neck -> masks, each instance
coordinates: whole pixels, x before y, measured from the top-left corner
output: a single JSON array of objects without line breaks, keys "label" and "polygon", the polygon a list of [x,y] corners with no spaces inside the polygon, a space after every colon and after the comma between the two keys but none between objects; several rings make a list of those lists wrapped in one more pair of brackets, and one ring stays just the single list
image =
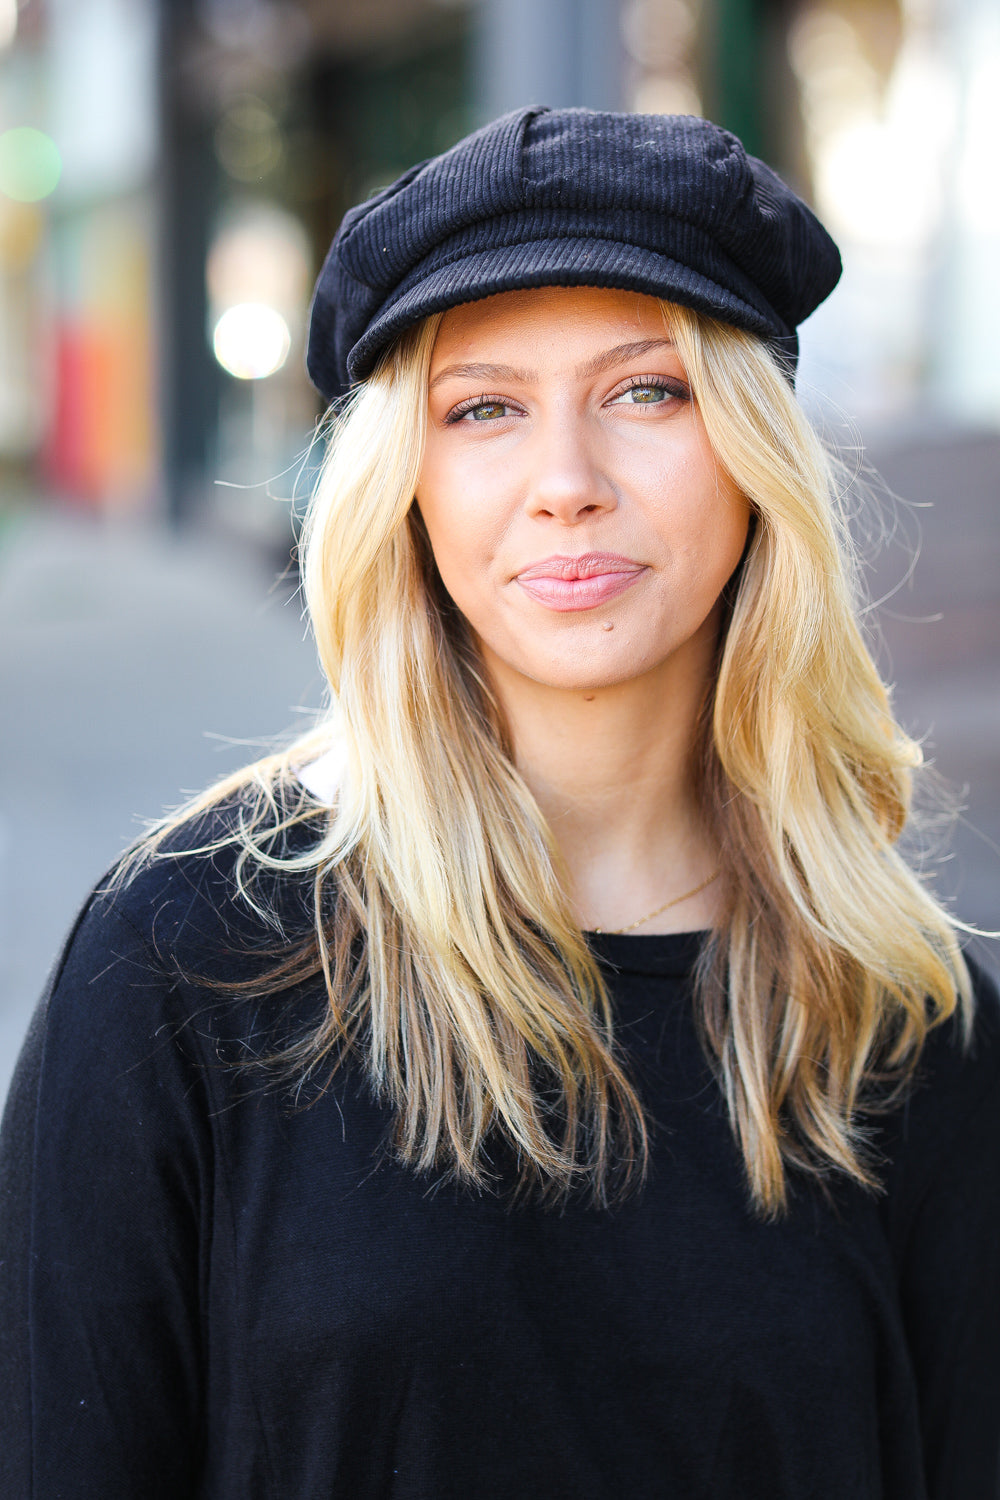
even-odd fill
[{"label": "neck", "polygon": [[[516,675],[496,661],[486,661],[511,730],[516,764],[546,817],[564,862],[577,920],[582,928],[612,931],[629,925],[704,881],[716,867],[717,853],[705,828],[698,803],[696,762],[698,723],[709,678],[710,660],[669,660],[643,677],[608,687],[579,690],[555,689]],[[719,882],[636,927],[639,933],[674,932],[709,925],[717,912]]]}]

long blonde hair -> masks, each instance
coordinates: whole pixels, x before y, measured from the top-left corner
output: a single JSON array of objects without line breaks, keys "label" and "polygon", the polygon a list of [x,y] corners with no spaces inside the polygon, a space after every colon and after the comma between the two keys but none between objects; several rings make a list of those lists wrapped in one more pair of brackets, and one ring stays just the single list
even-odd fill
[{"label": "long blonde hair", "polygon": [[[152,833],[139,854],[153,856],[179,823],[234,795],[242,807],[232,834],[242,895],[276,925],[254,877],[267,868],[312,879],[314,930],[262,979],[265,990],[322,972],[329,1002],[322,1024],[271,1059],[292,1077],[316,1076],[354,1053],[395,1115],[397,1153],[416,1168],[483,1185],[497,1141],[513,1151],[521,1184],[558,1197],[583,1182],[600,1203],[642,1178],[648,1145],[644,1110],[616,1048],[611,1007],[598,965],[575,923],[553,836],[513,763],[504,723],[464,622],[443,592],[412,500],[420,467],[435,316],[404,336],[338,415],[304,535],[304,591],[332,702],[325,720],[286,751],[221,782]],[[897,852],[920,750],[900,729],[858,627],[849,549],[829,463],[777,363],[756,338],[677,306],[663,306],[715,454],[752,503],[753,539],[733,584],[701,746],[704,808],[722,852],[729,902],[699,964],[695,1001],[706,1048],[716,1067],[757,1210],[776,1213],[785,1204],[787,1167],[875,1182],[865,1148],[864,1117],[877,1092],[906,1081],[930,1026],[971,1005],[969,980],[950,920]],[[339,745],[344,767],[333,807],[321,807],[305,793],[293,772],[330,744]],[[280,843],[293,824],[313,830],[296,853]]]}]

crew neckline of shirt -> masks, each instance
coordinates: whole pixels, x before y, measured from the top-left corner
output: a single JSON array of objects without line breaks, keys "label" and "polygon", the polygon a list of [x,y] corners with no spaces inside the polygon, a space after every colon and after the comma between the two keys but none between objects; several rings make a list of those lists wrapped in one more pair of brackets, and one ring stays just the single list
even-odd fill
[{"label": "crew neckline of shirt", "polygon": [[[705,931],[644,935],[588,932],[584,935],[593,952],[601,961],[617,971],[654,976],[686,977],[692,970],[707,936]],[[293,768],[296,778],[316,800],[331,805],[343,770],[343,755],[339,747],[332,747],[310,763]]]},{"label": "crew neckline of shirt", "polygon": [[687,977],[691,973],[708,936],[705,929],[664,934],[646,935],[584,932],[587,942],[600,961],[616,971],[654,976]]}]

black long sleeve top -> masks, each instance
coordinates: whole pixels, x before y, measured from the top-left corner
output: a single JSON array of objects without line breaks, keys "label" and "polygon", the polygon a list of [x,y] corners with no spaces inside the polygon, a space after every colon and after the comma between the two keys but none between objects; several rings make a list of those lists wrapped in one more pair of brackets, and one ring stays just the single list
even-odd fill
[{"label": "black long sleeve top", "polygon": [[642,1194],[610,1212],[571,1202],[561,1211],[427,1183],[384,1152],[388,1116],[352,1070],[303,1108],[233,1060],[296,1028],[323,1000],[307,986],[286,1003],[232,998],[211,985],[257,967],[244,950],[271,941],[234,902],[231,859],[191,856],[153,864],[115,897],[95,895],[74,930],[26,1046],[6,1111],[2,1163],[3,1280],[0,1493],[11,1500],[518,1500],[621,1500],[997,1500],[1000,1427],[1000,1015],[995,990],[979,973],[975,1047],[964,1054],[951,1024],[932,1033],[910,1100],[874,1125],[885,1164],[881,1196],[831,1177],[824,1188],[795,1179],[788,1214],[769,1223],[750,1212],[742,1164],[693,1023],[691,974],[699,936],[599,938],[624,1047],[655,1126],[652,1171]]}]

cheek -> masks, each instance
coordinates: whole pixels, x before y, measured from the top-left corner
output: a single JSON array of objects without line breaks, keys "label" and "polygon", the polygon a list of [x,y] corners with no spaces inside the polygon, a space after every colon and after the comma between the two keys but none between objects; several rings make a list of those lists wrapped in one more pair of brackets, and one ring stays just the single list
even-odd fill
[{"label": "cheek", "polygon": [[706,540],[706,545],[715,558],[717,567],[725,581],[736,567],[743,553],[750,528],[751,510],[748,502],[740,492],[721,492],[712,509],[712,521]]},{"label": "cheek", "polygon": [[705,615],[717,602],[743,556],[750,527],[750,508],[742,495],[724,496],[712,495],[688,532],[677,559],[675,579],[679,596],[694,615]]},{"label": "cheek", "polygon": [[434,559],[446,583],[453,556],[460,556],[469,539],[471,516],[460,502],[460,492],[446,468],[427,457],[421,471],[415,493],[415,505],[421,515]]},{"label": "cheek", "polygon": [[708,587],[715,581],[721,588],[740,560],[749,530],[751,507],[743,494],[698,443],[689,449],[673,455],[670,462],[648,465],[641,481],[643,492],[651,498],[650,513],[668,551],[695,564],[694,576],[703,576]]},{"label": "cheek", "polygon": [[432,453],[424,462],[415,492],[415,504],[423,520],[439,574],[457,604],[461,597],[475,591],[490,575],[509,523],[503,495],[497,493],[497,484],[489,482],[490,474],[477,473],[468,463],[458,467],[435,461]]},{"label": "cheek", "polygon": [[488,575],[492,549],[475,506],[460,501],[438,489],[419,486],[415,498],[415,504],[423,522],[434,563],[446,591],[460,611],[471,619],[477,613],[476,602],[481,595]]},{"label": "cheek", "polygon": [[745,549],[750,523],[750,509],[741,495],[728,504],[723,502],[716,512],[712,529],[702,540],[702,570],[707,592],[714,598],[721,593],[739,564]]}]

